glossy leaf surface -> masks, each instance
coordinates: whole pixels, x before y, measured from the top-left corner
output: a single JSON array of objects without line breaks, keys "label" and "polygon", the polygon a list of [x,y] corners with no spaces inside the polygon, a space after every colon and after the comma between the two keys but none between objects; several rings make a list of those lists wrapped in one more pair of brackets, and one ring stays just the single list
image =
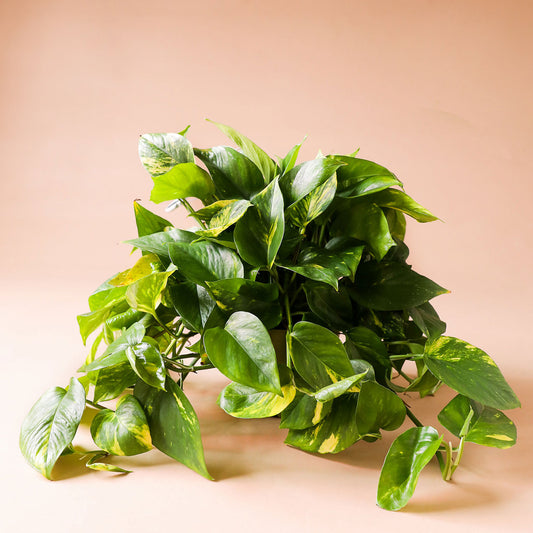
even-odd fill
[{"label": "glossy leaf surface", "polygon": [[148,384],[155,388],[164,389],[166,374],[165,366],[161,355],[158,349],[150,342],[141,342],[132,346],[126,347],[126,355],[132,368],[139,377]]},{"label": "glossy leaf surface", "polygon": [[166,271],[152,274],[137,281],[130,285],[126,292],[126,299],[128,303],[132,308],[145,313],[148,313],[154,316],[156,315],[156,309],[161,302],[162,293],[167,284],[168,278],[172,275],[173,271]]},{"label": "glossy leaf surface", "polygon": [[353,325],[352,316],[353,314],[351,301],[345,288],[343,286],[337,291],[330,286],[312,281],[307,281],[304,285],[304,289],[307,301],[310,309],[316,315],[333,330],[341,331],[345,331]]},{"label": "glossy leaf surface", "polygon": [[305,429],[316,425],[328,415],[331,410],[332,402],[320,402],[314,397],[299,391],[297,391],[294,399],[281,414],[281,419],[280,428],[299,429]]},{"label": "glossy leaf surface", "polygon": [[210,220],[209,225],[209,229],[205,230],[199,230],[196,234],[206,237],[217,237],[224,231],[238,221],[252,204],[246,200],[236,200],[238,201],[232,202],[217,212]]},{"label": "glossy leaf surface", "polygon": [[150,252],[162,257],[170,259],[169,254],[168,245],[174,243],[190,243],[198,239],[197,235],[191,232],[176,228],[174,228],[168,231],[164,231],[135,239],[124,241],[146,252]]},{"label": "glossy leaf surface", "polygon": [[23,455],[30,464],[47,478],[51,478],[52,470],[57,460],[73,439],[81,420],[85,405],[85,389],[77,379],[71,378],[68,391],[60,387],[54,387],[45,392],[30,410],[23,422],[20,434],[19,445]]},{"label": "glossy leaf surface", "polygon": [[420,222],[429,222],[439,219],[422,206],[413,200],[412,198],[402,191],[393,189],[387,189],[372,195],[371,199],[373,202],[381,207],[385,207],[398,210],[410,216]]},{"label": "glossy leaf surface", "polygon": [[144,207],[136,201],[134,201],[134,209],[136,224],[138,232],[138,236],[141,237],[155,233],[157,233],[165,230],[165,228],[174,226],[169,221],[157,215]]},{"label": "glossy leaf surface", "polygon": [[175,284],[170,287],[169,292],[171,301],[179,316],[187,323],[188,327],[194,331],[202,332],[216,304],[216,303],[205,288],[192,282],[186,282]]},{"label": "glossy leaf surface", "polygon": [[151,449],[152,445],[150,433],[146,417],[142,407],[138,400],[130,395],[126,395],[118,401],[115,412],[106,408],[98,412],[91,423],[91,434],[95,443],[101,448],[109,453],[120,456],[129,456],[143,453]]},{"label": "glossy leaf surface", "polygon": [[321,402],[327,402],[341,396],[342,395],[347,392],[358,392],[361,390],[360,383],[366,375],[366,370],[365,372],[354,375],[326,386],[314,393],[315,399]]},{"label": "glossy leaf surface", "polygon": [[117,365],[98,370],[95,379],[94,402],[106,401],[118,397],[126,388],[134,385],[137,379],[137,375],[132,368],[128,360]]},{"label": "glossy leaf surface", "polygon": [[143,134],[139,141],[139,154],[141,161],[144,166],[152,176],[158,176],[166,173],[177,164],[195,161],[192,146],[184,136],[173,133]]},{"label": "glossy leaf surface", "polygon": [[421,471],[429,462],[437,451],[442,440],[435,429],[431,427],[416,427],[408,430],[395,439],[388,452],[382,469],[378,485],[377,503],[381,507],[388,510],[398,510],[406,505],[413,494]]},{"label": "glossy leaf surface", "polygon": [[263,324],[255,315],[245,312],[236,312],[230,317],[224,328],[217,327],[207,330],[204,335],[204,343],[207,354],[212,363],[225,375],[232,380],[260,391],[282,395],[279,375],[274,348],[269,335]]},{"label": "glossy leaf surface", "polygon": [[520,407],[520,402],[511,388],[507,383],[494,361],[482,350],[462,340],[452,337],[443,336],[426,345],[424,359],[431,373],[457,392],[489,407],[504,410]]}]

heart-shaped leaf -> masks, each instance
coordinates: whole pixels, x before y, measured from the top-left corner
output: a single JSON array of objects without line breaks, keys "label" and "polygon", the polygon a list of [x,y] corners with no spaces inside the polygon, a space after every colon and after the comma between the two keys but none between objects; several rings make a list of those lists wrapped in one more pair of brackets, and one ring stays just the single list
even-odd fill
[{"label": "heart-shaped leaf", "polygon": [[168,227],[174,226],[167,220],[151,212],[136,201],[134,201],[134,208],[136,224],[138,232],[138,236],[141,237],[163,231]]},{"label": "heart-shaped leaf", "polygon": [[191,143],[182,135],[173,133],[157,133],[155,134],[146,134],[142,135],[139,141],[139,154],[141,161],[144,166],[152,176],[158,176],[166,173],[177,164],[189,162],[194,162],[194,154]]}]

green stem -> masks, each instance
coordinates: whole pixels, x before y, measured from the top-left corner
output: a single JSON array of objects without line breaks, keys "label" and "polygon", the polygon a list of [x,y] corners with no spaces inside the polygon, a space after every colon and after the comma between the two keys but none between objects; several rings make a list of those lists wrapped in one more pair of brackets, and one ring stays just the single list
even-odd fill
[{"label": "green stem", "polygon": [[449,477],[450,481],[453,475],[453,474],[458,467],[462,457],[464,450],[465,437],[462,437],[459,444],[457,454],[454,461],[452,466],[451,467]]},{"label": "green stem", "polygon": [[451,442],[444,443],[446,451],[446,462],[443,470],[442,471],[442,478],[446,481],[451,480],[452,470],[452,447]]},{"label": "green stem", "polygon": [[98,409],[102,410],[107,409],[107,408],[103,406],[88,399],[86,399],[86,403]]},{"label": "green stem", "polygon": [[203,229],[207,229],[207,226],[204,221],[199,218],[195,211],[190,204],[185,198],[181,199],[180,200],[182,204],[185,208],[186,208],[190,215],[191,216],[200,224]]},{"label": "green stem", "polygon": [[165,332],[176,339],[177,339],[181,338],[178,336],[172,331],[163,323],[161,321],[157,316],[158,315],[154,314],[154,317],[159,325],[160,326],[165,330]]}]

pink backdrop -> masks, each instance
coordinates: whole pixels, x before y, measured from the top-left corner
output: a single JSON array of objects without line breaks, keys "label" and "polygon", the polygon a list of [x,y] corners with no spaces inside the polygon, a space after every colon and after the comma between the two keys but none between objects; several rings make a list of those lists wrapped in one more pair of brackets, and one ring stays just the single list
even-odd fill
[{"label": "pink backdrop", "polygon": [[[244,531],[246,521],[259,521],[255,528],[321,530],[351,523],[414,528],[496,531],[527,530],[532,492],[527,484],[533,471],[527,440],[531,435],[531,351],[532,191],[532,3],[527,1],[317,1],[167,0],[138,1],[6,0],[0,4],[1,220],[2,359],[8,390],[3,393],[7,430],[1,444],[5,497],[1,499],[0,524],[47,531],[69,525],[89,532],[91,519],[115,527],[122,523],[140,529],[174,520],[173,505],[192,500],[184,529]],[[384,513],[373,505],[379,468],[393,435],[377,445],[357,447],[331,458],[317,458],[282,446],[284,434],[268,423],[233,421],[213,405],[222,382],[214,376],[191,384],[202,421],[208,463],[221,482],[210,484],[154,452],[129,462],[140,467],[129,477],[60,473],[63,483],[46,483],[26,465],[16,449],[20,421],[40,393],[53,384],[64,385],[84,357],[74,315],[87,311],[86,297],[103,279],[130,265],[129,248],[120,241],[136,236],[131,201],[140,197],[148,205],[151,181],[137,159],[137,137],[143,132],[178,131],[191,123],[190,138],[197,147],[227,142],[206,117],[233,125],[271,153],[281,155],[308,135],[301,155],[312,158],[317,152],[350,152],[360,146],[362,156],[390,167],[405,183],[407,192],[446,222],[409,225],[407,241],[415,269],[453,291],[433,302],[447,323],[449,332],[483,348],[494,357],[522,400],[523,408],[510,414],[519,424],[519,445],[508,451],[468,448],[453,487],[439,482],[437,469],[424,475],[412,504],[401,514]],[[429,400],[428,418],[446,399]],[[115,502],[97,513],[98,503]]]}]

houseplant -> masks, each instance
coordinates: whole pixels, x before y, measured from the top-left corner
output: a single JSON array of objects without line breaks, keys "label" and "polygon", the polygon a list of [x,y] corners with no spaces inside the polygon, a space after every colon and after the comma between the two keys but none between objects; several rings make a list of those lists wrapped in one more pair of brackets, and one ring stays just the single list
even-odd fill
[{"label": "houseplant", "polygon": [[[208,149],[194,149],[185,134],[143,134],[138,145],[141,161],[155,182],[150,199],[157,203],[168,201],[187,210],[195,227],[183,231],[139,204],[134,204],[138,237],[128,242],[142,253],[132,267],[107,279],[89,298],[89,312],[77,317],[84,344],[91,336],[91,349],[78,378],[72,378],[67,388],[55,387],[47,391],[32,408],[21,427],[20,448],[30,464],[48,478],[61,454],[77,453],[71,445],[86,405],[99,409],[91,424],[91,433],[98,450],[89,453],[88,468],[121,472],[126,471],[100,459],[110,455],[136,455],[155,447],[209,479],[196,415],[183,390],[188,374],[216,368],[232,381],[219,393],[219,406],[232,416],[243,418],[280,417],[280,427],[288,429],[287,444],[312,452],[336,454],[360,440],[376,441],[384,431],[399,429],[407,416],[415,425],[395,439],[385,460],[378,485],[378,505],[392,511],[403,507],[412,495],[420,472],[434,456],[439,461],[444,479],[449,480],[458,466],[466,441],[505,449],[516,442],[516,428],[502,411],[521,405],[490,356],[460,339],[443,335],[446,328],[429,301],[447,290],[416,272],[407,263],[409,250],[404,242],[407,215],[423,223],[437,218],[406,194],[399,179],[386,168],[353,154],[324,156],[296,165],[300,144],[277,163],[251,141],[226,125],[216,124],[240,149],[218,146]],[[432,395],[443,383],[458,394],[438,415],[438,421],[458,439],[455,448],[434,427],[422,425],[404,402],[404,392]],[[188,201],[191,196],[200,199],[204,206],[195,210]],[[416,369],[415,376],[405,371],[408,364]],[[275,339],[286,338],[280,347]]]}]

